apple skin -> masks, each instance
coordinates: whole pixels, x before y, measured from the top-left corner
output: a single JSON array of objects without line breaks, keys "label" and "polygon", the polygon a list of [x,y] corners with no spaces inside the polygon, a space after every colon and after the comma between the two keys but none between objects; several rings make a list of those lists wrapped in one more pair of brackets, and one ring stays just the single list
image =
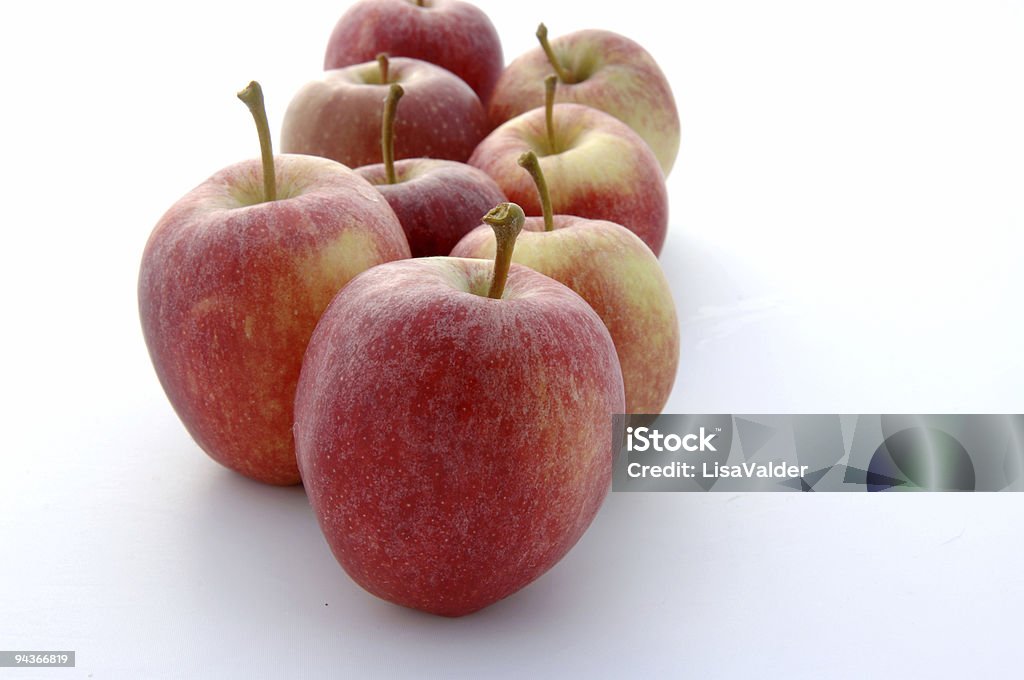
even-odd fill
[{"label": "apple skin", "polygon": [[381,83],[379,64],[374,61],[325,72],[321,77],[300,88],[286,111],[282,128],[281,147],[284,152],[322,156],[354,167],[381,162],[381,127],[384,105],[391,83],[401,83],[404,91],[394,129],[395,159],[426,157],[464,162],[490,129],[482,104],[470,87],[449,71],[426,62],[404,58],[389,59],[389,84]]},{"label": "apple skin", "polygon": [[471,4],[455,0],[428,0],[424,8],[406,0],[363,0],[354,4],[338,21],[329,40],[324,62],[324,69],[334,69],[375,59],[378,53],[415,58],[446,68],[467,83],[477,94],[482,102],[486,102],[504,67],[503,49],[495,28],[483,11]]},{"label": "apple skin", "polygon": [[550,190],[554,213],[606,220],[622,225],[637,234],[656,255],[660,254],[668,227],[668,197],[662,172],[650,148],[627,126],[610,115],[593,108],[576,104],[555,104],[553,114],[556,140],[562,152],[548,154],[544,108],[534,109],[504,123],[485,138],[475,150],[468,163],[483,170],[493,178],[511,202],[519,204],[528,215],[538,216],[542,214],[537,191],[532,179],[517,163],[518,156],[529,150],[535,151]]},{"label": "apple skin", "polygon": [[[552,231],[544,231],[543,218],[528,217],[513,252],[513,260],[560,282],[577,292],[597,313],[608,329],[615,345],[623,376],[626,414],[656,414],[661,412],[671,392],[677,372],[680,340],[677,316],[669,285],[656,257],[636,235],[616,223],[555,214]],[[454,257],[494,259],[496,246],[493,229],[482,224],[464,237],[450,253]]]},{"label": "apple skin", "polygon": [[145,340],[158,377],[171,403],[194,440],[214,460],[250,478],[280,486],[300,483],[292,435],[294,393],[305,347],[321,314],[335,294],[355,275],[382,262],[409,257],[408,246],[396,216],[377,191],[350,170],[332,161],[308,156],[277,156],[275,163],[279,200],[260,203],[263,193],[261,163],[247,160],[219,171],[175,203],[157,224],[145,248],[139,276],[139,311]]},{"label": "apple skin", "polygon": [[431,159],[406,159],[395,163],[397,184],[388,184],[383,163],[356,168],[356,172],[379,190],[395,212],[405,231],[413,257],[446,255],[464,235],[480,224],[480,218],[496,205],[507,200],[504,194],[491,177],[476,168],[459,162]]},{"label": "apple skin", "polygon": [[[654,152],[666,177],[670,173],[677,155],[680,141],[680,123],[676,104],[668,81],[651,55],[634,41],[610,31],[598,30],[583,30],[552,39],[551,45],[561,64],[572,72],[586,77],[575,83],[558,83],[555,101],[577,103],[594,107],[615,116],[640,135]],[[510,63],[496,85],[488,107],[491,124],[496,126],[520,114],[544,104],[544,78],[555,72],[542,49],[538,46]]]},{"label": "apple skin", "polygon": [[335,298],[320,321],[307,351],[296,396],[296,449],[305,487],[328,543],[343,568],[364,589],[392,603],[445,616],[461,616],[483,608],[523,588],[558,562],[587,529],[609,489],[612,460],[611,413],[621,413],[624,403],[621,375],[611,338],[595,312],[570,289],[527,268],[512,263],[502,300],[486,298],[493,262],[442,257],[410,260],[383,265],[361,274]]}]

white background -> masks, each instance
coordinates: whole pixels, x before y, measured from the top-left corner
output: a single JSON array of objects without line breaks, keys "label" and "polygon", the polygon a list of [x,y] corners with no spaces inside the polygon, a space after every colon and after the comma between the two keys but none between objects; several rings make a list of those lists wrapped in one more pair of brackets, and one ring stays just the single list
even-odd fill
[{"label": "white background", "polygon": [[[263,81],[275,133],[292,92],[318,72],[327,35],[347,4],[341,2],[16,3],[0,23],[3,222],[2,443],[0,450],[0,649],[76,649],[78,668],[24,671],[23,677],[289,677],[326,675],[605,676],[627,671],[704,677],[1016,675],[1023,600],[1022,495],[612,494],[586,537],[558,566],[520,593],[469,618],[449,621],[390,606],[364,593],[345,576],[326,548],[301,489],[267,488],[220,469],[194,446],[163,396],[144,349],[136,315],[135,280],[144,241],[163,211],[218,168],[258,153],[251,118],[233,94],[253,77]],[[533,46],[536,22],[545,20],[553,35],[588,27],[612,28],[644,44],[668,73],[681,111],[684,137],[670,186],[671,228],[662,258],[680,311],[683,359],[668,412],[1024,412],[1022,228],[1024,224],[1024,8],[1021,2],[901,0],[663,3],[481,2],[501,32],[507,60]]]}]

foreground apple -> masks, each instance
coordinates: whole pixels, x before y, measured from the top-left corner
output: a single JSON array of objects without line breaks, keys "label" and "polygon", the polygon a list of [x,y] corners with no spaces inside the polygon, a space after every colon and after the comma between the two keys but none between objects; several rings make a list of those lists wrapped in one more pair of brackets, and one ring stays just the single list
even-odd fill
[{"label": "foreground apple", "polygon": [[357,172],[380,191],[399,218],[408,239],[413,257],[447,255],[459,239],[479,224],[480,216],[493,206],[506,200],[504,194],[491,178],[479,169],[459,162],[430,159],[408,159],[394,162],[394,123],[398,103],[404,91],[399,84],[392,84],[383,115],[382,144],[384,163],[356,168]]},{"label": "foreground apple", "polygon": [[657,256],[661,251],[668,227],[668,197],[661,169],[649,147],[627,126],[610,115],[589,107],[575,104],[553,104],[553,78],[548,78],[546,107],[534,109],[503,124],[480,143],[468,162],[489,174],[512,202],[520,204],[529,215],[541,216],[541,206],[532,180],[518,165],[517,160],[525,151],[533,151],[538,157],[551,189],[554,213],[606,220],[620,224],[637,234]]},{"label": "foreground apple", "polygon": [[411,57],[442,66],[462,79],[486,102],[504,66],[503,52],[498,34],[487,16],[476,6],[457,0],[362,0],[353,5],[338,21],[329,40],[324,62],[324,69],[333,69],[367,61],[382,52],[397,56]]},{"label": "foreground apple", "polygon": [[326,72],[320,78],[303,86],[289,104],[282,129],[282,148],[285,152],[323,156],[353,167],[380,162],[380,133],[382,121],[382,104],[392,82],[401,84],[405,92],[402,118],[396,123],[396,159],[423,157],[465,161],[489,129],[483,106],[471,88],[451,72],[427,62],[404,58],[388,58],[381,54],[377,60]]},{"label": "foreground apple", "polygon": [[377,264],[409,256],[408,246],[394,212],[371,186],[347,168],[326,159],[304,156],[273,156],[259,86],[253,83],[239,95],[254,109],[264,160],[246,161],[221,170],[178,201],[159,221],[145,248],[139,278],[139,308],[143,331],[156,372],[173,407],[199,446],[218,462],[251,478],[274,484],[294,484],[300,482],[292,438],[294,392],[306,344],[324,308],[339,289],[358,273]]},{"label": "foreground apple", "polygon": [[489,114],[492,125],[496,126],[543,103],[542,95],[535,85],[553,71],[559,79],[558,100],[588,105],[610,114],[622,121],[640,135],[653,151],[665,175],[669,174],[677,155],[680,139],[680,123],[674,98],[668,81],[652,57],[639,45],[626,37],[605,30],[583,30],[556,38],[548,44],[546,28],[541,24],[536,34],[542,45],[514,60],[502,74],[489,101]]},{"label": "foreground apple", "polygon": [[[679,352],[679,333],[676,312],[668,283],[656,257],[638,237],[620,225],[606,221],[552,214],[545,179],[534,152],[526,152],[518,162],[534,177],[545,216],[527,218],[513,256],[513,261],[527,266],[564,284],[579,294],[598,314],[608,329],[615,345],[622,371],[627,414],[660,414],[670,395],[677,371]],[[493,258],[497,249],[492,229],[483,224],[463,238],[450,254],[454,257]]]},{"label": "foreground apple", "polygon": [[296,448],[306,490],[331,549],[349,575],[371,593],[397,604],[447,616],[461,616],[489,605],[524,587],[554,565],[575,543],[593,519],[610,485],[612,454],[611,413],[622,412],[624,401],[619,365],[609,333],[591,308],[568,288],[523,266],[510,264],[512,244],[525,218],[517,205],[501,204],[483,219],[498,232],[498,255],[493,266],[486,260],[427,258],[391,263],[369,270],[352,281],[328,307],[310,342],[296,395]]}]

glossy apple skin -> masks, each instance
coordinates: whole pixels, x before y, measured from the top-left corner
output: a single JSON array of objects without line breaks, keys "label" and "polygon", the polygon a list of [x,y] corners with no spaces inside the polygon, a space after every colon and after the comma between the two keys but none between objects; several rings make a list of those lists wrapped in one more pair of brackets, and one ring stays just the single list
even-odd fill
[{"label": "glossy apple skin", "polygon": [[333,69],[372,60],[380,53],[415,58],[446,68],[467,83],[483,102],[487,101],[504,67],[503,49],[495,28],[483,11],[471,4],[455,0],[427,0],[425,8],[407,0],[363,0],[354,4],[338,21],[329,40],[324,62],[324,69]]},{"label": "glossy apple skin", "polygon": [[[553,231],[545,231],[542,217],[528,217],[514,249],[513,260],[562,283],[577,293],[594,309],[605,324],[615,345],[623,376],[626,413],[659,414],[669,398],[677,373],[680,340],[677,316],[669,285],[656,257],[636,235],[618,224],[558,214],[553,219]],[[492,227],[481,225],[464,237],[450,253],[454,257],[494,259],[496,243]]]},{"label": "glossy apple skin", "polygon": [[493,262],[452,258],[426,258],[387,264],[361,274],[332,302],[314,333],[306,355],[296,397],[296,447],[305,488],[331,549],[347,573],[366,590],[390,602],[444,616],[461,616],[487,606],[523,588],[558,562],[587,529],[609,489],[612,462],[610,415],[624,407],[621,375],[611,338],[593,310],[568,287],[513,263],[503,299],[486,298]]},{"label": "glossy apple skin", "polygon": [[378,164],[356,168],[356,172],[379,190],[395,212],[405,231],[413,257],[447,255],[463,236],[480,224],[481,217],[498,204],[508,200],[492,178],[477,168],[459,162],[429,159],[406,159],[395,163],[397,184],[387,184],[384,164]]},{"label": "glossy apple skin", "polygon": [[[375,61],[326,72],[301,88],[285,112],[280,146],[287,153],[318,155],[354,167],[381,162],[381,126],[384,104],[390,85],[380,83],[380,66]],[[403,58],[390,59],[388,82],[401,84],[404,90],[394,125],[395,158],[438,158],[464,162],[489,129],[483,106],[469,86],[447,70],[426,62]]]},{"label": "glossy apple skin", "polygon": [[533,150],[538,157],[550,191],[554,213],[606,220],[622,225],[637,234],[656,255],[660,254],[668,228],[668,199],[663,175],[651,150],[630,128],[608,114],[589,107],[575,104],[556,104],[553,115],[560,153],[548,154],[544,108],[534,109],[503,124],[482,141],[467,162],[491,175],[510,201],[520,205],[528,215],[538,216],[542,214],[536,188],[530,175],[518,165],[517,160],[524,151]]},{"label": "glossy apple skin", "polygon": [[271,484],[288,485],[300,482],[292,436],[294,393],[306,345],[321,314],[337,291],[358,273],[377,264],[409,256],[409,249],[396,216],[376,190],[350,170],[325,158],[278,156],[275,163],[281,200],[262,204],[262,173],[259,161],[246,161],[221,170],[176,202],[157,224],[145,248],[139,278],[139,309],[144,337],[158,377],[174,409],[198,445],[216,461],[248,477]]},{"label": "glossy apple skin", "polygon": [[[680,124],[677,107],[668,81],[650,54],[634,41],[610,31],[584,30],[551,39],[551,44],[561,63],[574,73],[587,76],[575,83],[558,83],[555,101],[580,103],[605,111],[627,124],[651,147],[666,177],[674,165],[680,141]],[[538,47],[515,59],[503,73],[489,102],[488,111],[492,126],[496,126],[520,114],[544,104],[544,78],[555,73],[543,51]]]}]

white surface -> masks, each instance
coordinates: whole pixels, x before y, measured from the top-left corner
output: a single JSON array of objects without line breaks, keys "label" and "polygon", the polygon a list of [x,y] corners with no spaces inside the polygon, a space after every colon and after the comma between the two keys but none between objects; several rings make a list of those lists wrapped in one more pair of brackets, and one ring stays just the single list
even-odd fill
[{"label": "white surface", "polygon": [[[76,649],[77,669],[0,670],[0,677],[266,677],[399,675],[510,676],[603,676],[637,672],[704,677],[786,676],[1010,676],[1018,673],[1019,613],[1024,604],[1022,495],[844,495],[612,494],[591,530],[561,564],[524,591],[468,619],[444,620],[399,609],[370,597],[349,581],[330,555],[300,489],[265,488],[219,468],[193,445],[163,396],[148,361],[135,315],[135,275],[147,233],[171,202],[220,167],[257,153],[252,123],[233,93],[254,76],[263,82],[275,131],[292,92],[318,71],[328,31],[347,3],[322,3],[18,4],[0,25],[4,210],[3,448],[0,452],[0,649]],[[1022,412],[1024,165],[1024,9],[1020,2],[719,2],[671,4],[634,0],[628,3],[480,2],[499,26],[508,60],[533,45],[534,24],[543,18],[554,35],[585,27],[612,27],[649,47],[671,79],[685,126],[680,158],[670,180],[672,226],[663,259],[677,298],[683,330],[682,364],[669,412]]]}]

